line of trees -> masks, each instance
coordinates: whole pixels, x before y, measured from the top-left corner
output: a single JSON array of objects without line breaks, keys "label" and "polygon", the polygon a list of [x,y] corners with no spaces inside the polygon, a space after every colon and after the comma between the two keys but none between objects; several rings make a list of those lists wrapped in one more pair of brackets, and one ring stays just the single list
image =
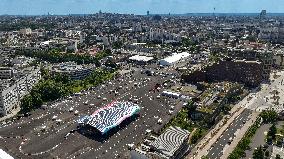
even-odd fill
[{"label": "line of trees", "polygon": [[29,57],[37,58],[41,60],[50,62],[51,63],[57,63],[73,61],[77,63],[78,64],[95,64],[96,66],[100,66],[100,64],[99,60],[100,60],[103,58],[111,55],[111,51],[109,50],[105,50],[97,53],[95,57],[93,57],[89,55],[84,55],[68,53],[61,53],[60,50],[56,49],[51,49],[53,50],[44,51],[46,50],[38,51],[22,50],[18,50],[16,51],[16,55],[23,55]]},{"label": "line of trees", "polygon": [[233,152],[229,155],[228,159],[237,159],[245,157],[245,151],[249,149],[250,148],[249,145],[251,142],[251,140],[254,135],[259,127],[261,123],[261,118],[257,118],[257,119],[253,125],[249,128],[241,140],[237,145]]},{"label": "line of trees", "polygon": [[269,130],[267,134],[267,142],[271,143],[276,140],[276,137],[277,129],[275,124],[273,124],[269,129]]},{"label": "line of trees", "polygon": [[92,74],[83,80],[71,80],[69,77],[61,75],[52,75],[46,70],[42,70],[42,79],[37,85],[32,88],[31,93],[23,97],[21,101],[21,109],[20,113],[23,114],[27,113],[40,107],[42,104],[56,100],[69,95],[80,91],[97,85],[105,81],[113,78],[115,74],[115,71],[108,71],[100,69],[96,69]]},{"label": "line of trees", "polygon": [[32,30],[42,28],[46,28],[44,29],[49,30],[55,27],[55,24],[51,23],[44,22],[40,23],[29,22],[27,21],[23,21],[16,23],[12,23],[9,21],[10,22],[6,22],[0,23],[0,31],[12,31],[19,30],[23,28],[31,28]]},{"label": "line of trees", "polygon": [[253,159],[269,159],[270,157],[270,155],[269,150],[268,150],[265,148],[261,146],[259,147],[258,148],[254,150],[253,155]]}]

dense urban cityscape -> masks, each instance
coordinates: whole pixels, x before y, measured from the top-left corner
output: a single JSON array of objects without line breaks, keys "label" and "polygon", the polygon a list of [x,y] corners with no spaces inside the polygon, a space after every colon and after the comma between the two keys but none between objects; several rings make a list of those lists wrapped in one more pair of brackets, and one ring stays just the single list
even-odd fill
[{"label": "dense urban cityscape", "polygon": [[149,11],[145,11],[145,15],[108,13],[102,11],[92,14],[53,15],[49,13],[40,16],[0,15],[0,159],[35,159],[39,158],[50,159],[60,158],[67,159],[79,158],[84,159],[112,159],[117,158],[128,159],[237,159],[241,158],[264,159],[284,159],[284,23],[284,14],[272,14],[260,9],[259,13],[251,14],[220,14],[216,13],[176,14],[153,14]]}]

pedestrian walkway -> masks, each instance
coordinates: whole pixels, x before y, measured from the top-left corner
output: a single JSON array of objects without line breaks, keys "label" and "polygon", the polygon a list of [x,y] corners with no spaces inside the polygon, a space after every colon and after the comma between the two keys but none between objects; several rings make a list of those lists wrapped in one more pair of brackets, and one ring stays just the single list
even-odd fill
[{"label": "pedestrian walkway", "polygon": [[225,116],[209,133],[193,148],[191,152],[187,157],[189,159],[199,159],[203,156],[206,156],[208,153],[210,148],[217,140],[229,126],[234,120],[237,117],[250,105],[254,102],[255,98],[248,100],[250,96],[246,96],[245,98],[232,108],[228,116]]},{"label": "pedestrian walkway", "polygon": [[[239,107],[236,109],[232,109],[232,116],[228,117],[228,116],[223,118],[204,138],[198,143],[192,151],[194,153],[190,153],[188,156],[189,159],[199,159],[203,156],[206,156],[208,153],[210,148],[217,140],[227,128],[234,120],[234,119],[242,113],[246,108],[244,107]],[[234,108],[236,108],[235,106]]]},{"label": "pedestrian walkway", "polygon": [[230,153],[232,153],[235,148],[240,141],[243,137],[249,128],[253,125],[257,118],[259,114],[260,113],[255,112],[251,114],[249,119],[245,124],[238,132],[238,133],[234,134],[236,135],[234,139],[233,140],[230,145],[224,147],[226,148],[224,149],[222,157],[219,159],[227,159],[229,157]]}]

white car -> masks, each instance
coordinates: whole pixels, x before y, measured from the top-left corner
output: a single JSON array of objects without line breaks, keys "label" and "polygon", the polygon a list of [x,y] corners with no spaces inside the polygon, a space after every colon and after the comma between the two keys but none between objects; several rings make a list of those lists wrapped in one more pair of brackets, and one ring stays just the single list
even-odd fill
[{"label": "white car", "polygon": [[158,120],[158,124],[162,124],[162,120],[161,118]]},{"label": "white car", "polygon": [[56,120],[57,118],[57,116],[55,114],[52,118],[52,120]]}]

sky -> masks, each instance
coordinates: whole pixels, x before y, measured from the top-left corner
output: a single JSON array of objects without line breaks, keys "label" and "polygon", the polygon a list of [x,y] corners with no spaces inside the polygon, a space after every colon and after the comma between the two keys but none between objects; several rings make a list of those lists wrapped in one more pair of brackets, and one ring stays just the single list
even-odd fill
[{"label": "sky", "polygon": [[145,15],[148,9],[152,14],[165,14],[170,13],[174,14],[187,13],[212,13],[215,7],[215,13],[258,13],[264,9],[269,13],[284,13],[284,0],[0,0],[0,15],[6,14],[13,15],[43,15],[48,13],[53,14],[85,14],[96,13],[100,10],[103,12],[119,13],[136,14]]}]

